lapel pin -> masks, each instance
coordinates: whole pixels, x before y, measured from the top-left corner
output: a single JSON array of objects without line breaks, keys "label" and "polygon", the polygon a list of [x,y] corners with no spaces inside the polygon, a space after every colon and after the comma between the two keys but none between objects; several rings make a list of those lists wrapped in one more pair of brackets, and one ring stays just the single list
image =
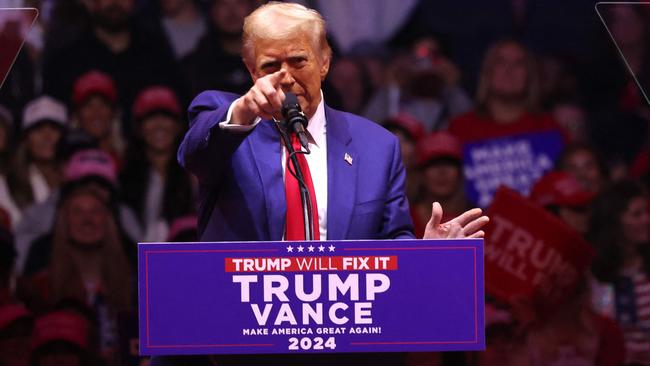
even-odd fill
[{"label": "lapel pin", "polygon": [[344,158],[345,161],[350,165],[352,165],[353,159],[348,153],[345,153]]}]

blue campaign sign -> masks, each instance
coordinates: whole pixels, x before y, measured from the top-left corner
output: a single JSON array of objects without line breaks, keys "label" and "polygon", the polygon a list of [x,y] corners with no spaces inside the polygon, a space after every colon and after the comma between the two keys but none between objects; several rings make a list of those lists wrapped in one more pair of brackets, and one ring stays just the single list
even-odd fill
[{"label": "blue campaign sign", "polygon": [[563,139],[559,131],[551,131],[521,134],[499,138],[483,140],[463,145],[464,170],[466,179],[466,191],[469,199],[482,207],[488,207],[497,189],[502,185],[512,188],[521,194],[527,196],[534,183],[546,172],[552,169],[564,146]]},{"label": "blue campaign sign", "polygon": [[156,244],[146,243],[138,245],[139,279],[140,350],[143,355],[311,353],[334,352],[365,352],[481,350],[485,347],[484,318],[483,241],[479,239],[457,240],[326,241],[322,242],[251,242]]}]

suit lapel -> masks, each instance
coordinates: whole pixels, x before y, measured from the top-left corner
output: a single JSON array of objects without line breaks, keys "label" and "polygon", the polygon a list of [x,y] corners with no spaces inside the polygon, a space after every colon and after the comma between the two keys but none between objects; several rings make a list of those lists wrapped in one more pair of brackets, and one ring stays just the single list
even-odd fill
[{"label": "suit lapel", "polygon": [[253,155],[253,160],[257,167],[259,173],[264,195],[267,221],[263,217],[257,218],[260,222],[264,222],[268,223],[268,238],[260,238],[262,239],[278,241],[281,240],[284,231],[286,212],[286,202],[284,186],[282,175],[280,134],[272,121],[265,120],[260,122],[251,135],[247,140]]},{"label": "suit lapel", "polygon": [[[358,157],[351,143],[351,137],[349,133],[347,124],[342,113],[325,106],[327,129],[327,145],[328,187],[327,226],[327,240],[342,240],[346,238],[356,196],[357,176]],[[346,155],[353,159],[346,159]]]}]

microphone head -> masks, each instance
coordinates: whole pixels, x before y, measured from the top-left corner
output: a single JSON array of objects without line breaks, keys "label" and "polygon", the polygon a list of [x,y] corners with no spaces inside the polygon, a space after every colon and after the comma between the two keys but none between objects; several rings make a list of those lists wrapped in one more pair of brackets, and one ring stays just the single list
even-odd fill
[{"label": "microphone head", "polygon": [[285,95],[285,99],[282,106],[281,112],[290,131],[297,129],[296,124],[300,124],[304,127],[306,127],[308,123],[306,117],[302,111],[297,99],[296,95],[288,91]]},{"label": "microphone head", "polygon": [[285,99],[282,107],[283,111],[292,108],[296,108],[300,111],[301,109],[297,99],[297,96],[293,93],[289,92],[285,92]]}]

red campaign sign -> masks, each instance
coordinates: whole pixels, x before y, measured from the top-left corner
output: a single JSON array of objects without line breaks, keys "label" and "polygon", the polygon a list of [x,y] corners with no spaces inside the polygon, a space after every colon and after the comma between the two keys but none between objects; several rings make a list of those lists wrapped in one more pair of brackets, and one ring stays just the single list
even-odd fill
[{"label": "red campaign sign", "polygon": [[387,270],[397,270],[397,256],[323,256],[321,257],[267,257],[245,258],[225,258],[225,272],[304,272],[327,271],[354,271]]},{"label": "red campaign sign", "polygon": [[548,309],[558,305],[572,293],[583,274],[590,264],[594,254],[592,247],[576,232],[557,218],[509,188],[500,187],[488,212],[490,223],[486,229],[485,250],[486,292],[499,300],[510,303],[522,301],[533,304],[537,309]]},{"label": "red campaign sign", "polygon": [[0,88],[2,86],[34,22],[38,15],[38,11],[33,8],[17,8],[13,9],[0,9]]}]

